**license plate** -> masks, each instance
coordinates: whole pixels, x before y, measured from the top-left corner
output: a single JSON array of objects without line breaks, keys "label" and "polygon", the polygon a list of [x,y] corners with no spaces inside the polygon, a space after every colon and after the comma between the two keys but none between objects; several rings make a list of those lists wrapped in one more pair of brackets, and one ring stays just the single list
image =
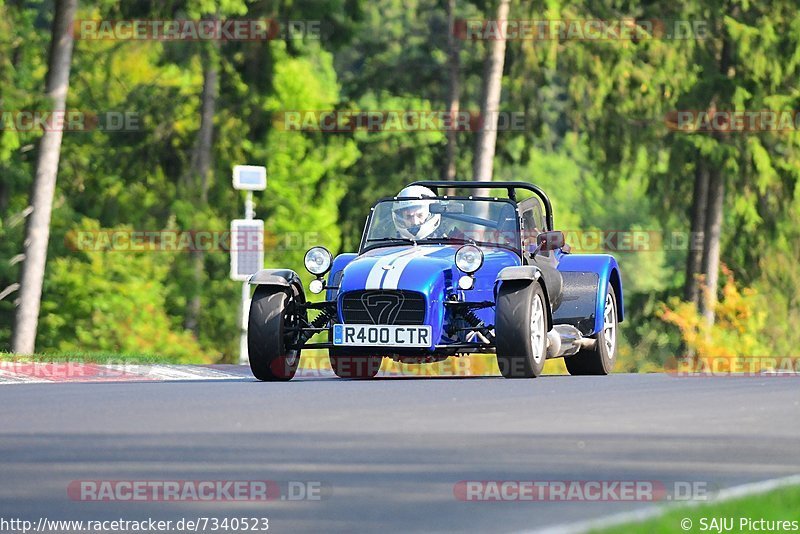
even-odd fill
[{"label": "license plate", "polygon": [[333,344],[344,346],[361,346],[427,348],[431,346],[431,326],[400,326],[376,325],[334,324],[333,329]]}]

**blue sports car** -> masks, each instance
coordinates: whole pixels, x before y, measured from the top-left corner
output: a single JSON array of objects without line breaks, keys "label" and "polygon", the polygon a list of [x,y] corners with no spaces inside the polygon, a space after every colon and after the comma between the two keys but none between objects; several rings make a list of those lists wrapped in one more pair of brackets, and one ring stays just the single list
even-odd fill
[{"label": "blue sports car", "polygon": [[[256,286],[249,313],[248,342],[250,365],[255,378],[266,381],[290,380],[295,374],[303,348],[327,348],[334,373],[342,378],[371,378],[377,375],[383,356],[405,363],[428,363],[470,353],[494,353],[504,378],[532,378],[541,374],[546,359],[564,357],[570,375],[608,375],[616,360],[618,324],[623,318],[622,284],[619,265],[611,255],[571,254],[562,232],[553,230],[552,206],[546,194],[537,186],[522,182],[414,182],[394,197],[381,199],[371,208],[357,253],[340,254],[334,258],[326,248],[314,247],[305,254],[305,268],[316,277],[307,288],[312,294],[326,293],[323,302],[309,302],[297,272],[284,269],[265,269],[251,276],[250,284]],[[310,342],[313,335],[327,332],[327,342]],[[467,192],[463,195],[442,194],[453,188]]]}]

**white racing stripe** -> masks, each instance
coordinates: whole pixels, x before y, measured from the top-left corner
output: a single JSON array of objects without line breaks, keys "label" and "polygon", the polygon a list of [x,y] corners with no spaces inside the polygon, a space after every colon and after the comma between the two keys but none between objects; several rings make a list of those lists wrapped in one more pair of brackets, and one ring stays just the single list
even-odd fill
[{"label": "white racing stripe", "polygon": [[407,255],[400,258],[395,262],[393,264],[394,269],[390,270],[387,274],[382,285],[381,289],[385,289],[394,290],[398,289],[399,280],[404,271],[413,259],[430,255],[447,248],[439,246],[441,247],[429,247],[417,250],[414,254]]},{"label": "white racing stripe", "polygon": [[406,249],[406,250],[380,257],[373,266],[370,271],[365,285],[365,289],[381,289],[381,281],[385,272],[384,267],[389,265],[395,260],[406,255],[413,253],[415,249]]}]

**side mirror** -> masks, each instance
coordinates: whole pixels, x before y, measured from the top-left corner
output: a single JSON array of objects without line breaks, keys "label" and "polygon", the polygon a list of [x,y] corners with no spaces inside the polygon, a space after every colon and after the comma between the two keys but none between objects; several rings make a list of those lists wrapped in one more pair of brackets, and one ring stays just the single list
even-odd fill
[{"label": "side mirror", "polygon": [[566,246],[564,234],[560,231],[551,231],[542,233],[537,236],[537,250],[550,251],[560,249]]}]

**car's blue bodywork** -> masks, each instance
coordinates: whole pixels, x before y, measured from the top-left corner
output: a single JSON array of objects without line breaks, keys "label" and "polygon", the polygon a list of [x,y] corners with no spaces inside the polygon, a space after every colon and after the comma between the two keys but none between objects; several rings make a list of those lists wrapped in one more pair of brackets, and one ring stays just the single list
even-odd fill
[{"label": "car's blue bodywork", "polygon": [[[331,330],[335,324],[361,324],[354,319],[354,307],[362,306],[360,318],[369,318],[373,325],[391,324],[374,317],[367,303],[370,297],[385,298],[387,294],[401,305],[413,302],[416,322],[406,323],[431,327],[430,346],[407,348],[383,345],[374,348],[352,347],[354,353],[369,353],[401,358],[422,357],[440,358],[455,354],[494,351],[496,301],[505,284],[517,287],[533,283],[540,283],[548,305],[546,309],[549,329],[559,332],[560,339],[600,337],[604,329],[604,309],[608,294],[616,297],[616,319],[623,320],[623,297],[621,271],[613,256],[602,254],[571,254],[561,232],[553,232],[552,208],[546,194],[535,186],[519,182],[505,182],[492,187],[508,189],[508,199],[488,198],[483,199],[509,204],[510,215],[497,221],[497,228],[508,222],[515,241],[508,245],[480,243],[484,263],[472,276],[472,287],[466,290],[459,287],[459,280],[465,277],[455,263],[456,253],[465,242],[412,243],[395,242],[371,243],[364,235],[358,253],[341,254],[334,258],[325,282],[325,302],[303,305],[320,311],[318,318],[308,322],[298,348],[313,347],[346,350],[351,348],[331,342],[308,343],[308,339],[317,333]],[[519,188],[531,191],[541,199],[544,209],[538,224],[526,228],[522,206],[527,210],[530,204],[516,202],[516,192]],[[252,282],[258,284],[296,285],[299,278],[291,271],[267,270],[254,275]],[[557,245],[542,248],[543,241],[533,248],[541,236],[561,238]],[[445,182],[418,182],[433,188],[451,187]],[[448,202],[461,200],[467,202],[475,197],[443,197]],[[459,186],[484,187],[481,183],[472,182]],[[369,230],[372,213],[366,224]]]},{"label": "car's blue bodywork", "polygon": [[[493,301],[497,275],[503,268],[520,264],[520,257],[511,251],[500,248],[484,248],[484,264],[475,276],[475,287],[467,292],[457,289],[457,281],[462,274],[455,265],[454,256],[460,245],[420,245],[415,247],[409,246],[375,248],[359,256],[345,255],[335,258],[328,285],[338,287],[338,290],[329,290],[328,299],[337,301],[337,309],[341,311],[341,299],[347,292],[365,290],[402,290],[418,292],[425,296],[426,304],[425,324],[432,326],[434,342],[429,349],[459,341],[445,333],[449,320],[445,302],[457,297],[467,302]],[[486,326],[494,323],[494,310],[488,307],[474,311],[476,315]],[[338,319],[342,322],[343,316],[339,313]]]},{"label": "car's blue bodywork", "polygon": [[[583,335],[591,335],[600,331],[603,326],[603,308],[605,296],[608,291],[608,283],[613,286],[617,300],[618,320],[622,321],[624,316],[623,297],[620,270],[614,257],[610,255],[590,254],[559,254],[558,270],[565,276],[565,291],[570,292],[569,277],[568,273],[590,273],[597,276],[597,285],[595,291],[591,293],[585,292],[579,293],[578,298],[590,299],[594,295],[594,321],[590,331],[585,331]],[[562,307],[567,308],[570,301],[562,301]],[[559,316],[558,312],[565,313],[566,310],[556,310],[555,315]]]},{"label": "car's blue bodywork", "polygon": [[[476,274],[474,288],[467,291],[458,290],[457,280],[462,274],[455,265],[454,256],[460,245],[421,245],[414,247],[409,245],[378,248],[360,254],[341,254],[335,258],[328,280],[327,300],[337,302],[337,310],[341,310],[343,297],[347,292],[366,290],[403,290],[421,292],[426,298],[425,324],[432,326],[434,342],[429,349],[433,351],[465,340],[447,334],[451,315],[445,303],[449,300],[480,303],[495,300],[499,273],[505,268],[523,265],[520,255],[503,248],[483,247],[484,264]],[[616,260],[610,255],[563,254],[560,250],[555,252],[559,271],[565,277],[564,290],[566,297],[553,312],[554,323],[576,324],[585,336],[594,335],[603,328],[603,307],[608,284],[614,285],[619,311],[619,321],[623,319],[621,276]],[[494,324],[494,307],[487,307],[473,311],[485,326]],[[591,275],[595,281],[589,288],[576,284],[574,288],[568,281],[575,275]],[[340,311],[336,320],[344,321]]]}]

